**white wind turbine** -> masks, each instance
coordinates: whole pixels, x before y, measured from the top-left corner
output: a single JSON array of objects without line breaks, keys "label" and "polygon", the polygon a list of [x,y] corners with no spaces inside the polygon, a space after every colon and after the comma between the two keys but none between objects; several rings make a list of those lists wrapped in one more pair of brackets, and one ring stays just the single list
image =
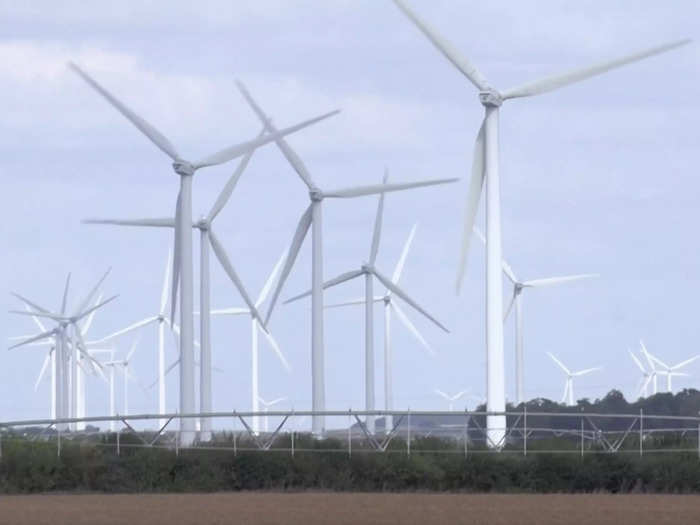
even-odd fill
[{"label": "white wind turbine", "polygon": [[111,368],[110,373],[110,409],[114,416],[114,369],[119,368],[123,375],[123,410],[122,415],[129,415],[128,394],[128,384],[130,380],[137,381],[130,370],[131,360],[138,346],[139,339],[138,335],[133,342],[129,351],[123,359],[112,359],[102,363],[103,366]]},{"label": "white wind turbine", "polygon": [[[243,298],[253,316],[260,320],[260,316],[256,308],[237,273],[226,251],[213,230],[212,222],[217,217],[229,200],[238,181],[253,155],[253,150],[244,155],[244,156],[218,196],[208,215],[193,223],[192,227],[200,230],[200,348],[201,355],[200,378],[200,413],[208,413],[212,411],[212,361],[211,357],[210,324],[211,311],[210,304],[210,276],[209,251],[210,245],[220,264]],[[124,226],[167,228],[176,228],[175,218],[151,218],[149,219],[87,219],[82,222],[89,224],[104,224]],[[200,440],[205,441],[211,440],[211,420],[207,418],[201,421]],[[126,330],[154,321],[155,317],[135,325]]]},{"label": "white wind turbine", "polygon": [[[385,410],[390,411],[394,409],[393,396],[393,350],[391,336],[391,326],[392,312],[394,312],[399,320],[408,330],[428,353],[429,355],[434,356],[435,352],[394,298],[391,290],[387,290],[383,296],[374,296],[374,303],[382,302],[384,306],[384,386]],[[413,225],[393,273],[391,280],[393,284],[398,285],[410,247],[414,238],[417,225]],[[364,297],[353,300],[329,305],[325,308],[334,308],[355,305],[364,305],[366,301]],[[393,415],[385,415],[385,432],[389,433],[393,427]]]},{"label": "white wind turbine", "polygon": [[263,406],[264,418],[263,430],[265,433],[269,432],[268,422],[268,418],[267,414],[270,408],[275,405],[288,399],[286,397],[282,397],[269,401],[264,400],[262,397],[258,397],[259,401]]},{"label": "white wind turbine", "polygon": [[573,378],[582,376],[597,370],[601,370],[601,367],[595,367],[573,372],[568,369],[564,364],[551,353],[547,352],[550,358],[563,370],[566,375],[565,387],[563,396],[561,402],[571,406],[575,405],[575,402],[573,390]]},{"label": "white wind turbine", "polygon": [[[282,153],[305,184],[309,191],[310,204],[301,217],[290,246],[289,255],[282,270],[280,278],[271,299],[265,322],[269,320],[280,293],[292,268],[309,229],[312,228],[312,278],[311,339],[312,398],[312,410],[316,412],[325,410],[325,380],[323,318],[323,296],[322,201],[327,198],[352,198],[455,181],[458,179],[447,179],[394,184],[382,184],[351,187],[333,191],[323,191],[316,185],[302,160],[283,138],[277,138],[276,142]],[[271,120],[252,97],[247,89],[239,82],[238,87],[268,132],[275,133],[276,129]],[[315,414],[312,418],[312,432],[317,435],[325,433],[325,417]]]},{"label": "white wind turbine", "polygon": [[[117,295],[88,308],[110,270],[107,271],[76,309],[69,315],[67,308],[68,293],[70,284],[70,273],[67,277],[60,310],[54,312],[40,306],[36,303],[16,293],[12,294],[25,304],[25,310],[10,310],[11,313],[33,317],[50,319],[57,324],[54,328],[40,333],[11,346],[10,349],[45,340],[56,341],[56,395],[56,418],[61,419],[69,417],[76,417],[78,409],[77,373],[79,360],[79,356],[86,359],[92,369],[102,375],[100,364],[89,354],[79,323],[95,311],[115,299]],[[63,431],[68,427],[64,424],[58,425]],[[72,423],[71,428],[76,429],[76,425]]]},{"label": "white wind turbine", "polygon": [[688,373],[680,372],[679,370],[690,364],[700,358],[700,355],[697,355],[681,362],[675,365],[670,366],[655,356],[651,354],[645,349],[645,353],[649,356],[650,360],[661,366],[665,370],[658,372],[666,376],[666,390],[668,393],[672,393],[672,377],[677,377],[688,376]]},{"label": "white wind turbine", "polygon": [[[196,412],[195,399],[193,333],[193,272],[192,249],[192,179],[196,171],[202,168],[222,164],[248,153],[265,144],[278,138],[294,132],[337,113],[333,112],[258,138],[229,147],[204,158],[197,162],[190,162],[182,158],[173,145],[162,133],[127,107],[76,65],[70,62],[69,67],[97,91],[152,142],[162,151],[172,159],[174,172],[180,177],[180,188],[176,204],[175,215],[174,258],[172,282],[171,321],[174,321],[177,300],[178,286],[182,289],[180,299],[182,367],[180,365],[180,413],[190,414]],[[196,423],[194,418],[185,418],[180,420],[182,445],[189,445],[194,441]]]},{"label": "white wind turbine", "polygon": [[[586,279],[598,277],[598,274],[582,274],[521,281],[515,275],[511,267],[504,258],[501,263],[503,272],[513,285],[513,294],[503,316],[504,323],[515,305],[515,365],[516,387],[516,405],[525,402],[524,389],[524,360],[522,292],[527,288],[538,288],[557,285]],[[473,231],[486,247],[486,239],[480,230],[475,225]]]},{"label": "white wind turbine", "polygon": [[[361,264],[359,269],[346,272],[324,283],[323,289],[329,288],[358,277],[364,277],[365,283],[365,296],[363,302],[365,306],[365,410],[372,412],[375,408],[375,386],[374,327],[374,305],[375,299],[373,287],[375,277],[386,287],[389,293],[393,293],[445,331],[449,333],[447,329],[424,309],[395,283],[394,279],[386,276],[375,267],[380,242],[383,219],[384,192],[379,197],[368,261]],[[368,432],[375,433],[375,417],[368,415],[366,419],[366,425]],[[311,290],[286,300],[286,304],[310,295]],[[388,174],[384,175],[383,184],[387,184]]]},{"label": "white wind turbine", "polygon": [[446,400],[448,403],[448,411],[453,411],[454,407],[454,403],[460,399],[466,394],[466,389],[451,395],[439,389],[435,389],[434,392],[439,396]]},{"label": "white wind turbine", "polygon": [[[249,315],[251,319],[251,392],[252,396],[251,400],[252,412],[259,412],[259,383],[260,377],[259,366],[258,336],[261,332],[288,373],[291,368],[278,343],[269,331],[262,329],[259,321],[249,308],[238,307],[211,310],[211,314],[215,316],[225,315],[226,316]],[[277,262],[265,283],[255,303],[255,308],[260,308],[266,299],[287,255],[286,249]],[[252,417],[252,430],[257,434],[260,430],[260,417]]]},{"label": "white wind turbine", "polygon": [[641,352],[644,356],[646,360],[649,367],[653,389],[653,393],[654,395],[658,393],[658,378],[659,374],[663,375],[663,372],[658,371],[656,367],[656,363],[647,349],[643,341],[640,338],[640,344]]},{"label": "white wind turbine", "polygon": [[[487,395],[487,404],[489,412],[505,412],[505,375],[503,349],[502,296],[502,282],[499,269],[502,259],[499,164],[499,109],[503,102],[511,99],[536,95],[560,88],[606,72],[610,70],[680,46],[689,42],[687,39],[648,49],[644,51],[561,74],[552,75],[536,81],[503,91],[496,90],[479,70],[429,24],[421,18],[401,0],[392,0],[399,8],[452,64],[479,90],[479,99],[485,110],[485,116],[476,139],[469,192],[467,199],[462,247],[457,278],[457,290],[459,291],[464,275],[471,234],[483,186],[486,180],[487,253],[486,258],[486,297]],[[487,427],[490,441],[498,446],[503,442],[506,430],[506,419],[504,415],[487,415]]]},{"label": "white wind turbine", "polygon": [[641,360],[628,348],[628,353],[634,362],[641,372],[642,376],[639,381],[636,388],[638,397],[648,397],[648,388],[650,383],[656,376],[656,371],[652,368],[650,372],[645,368]]},{"label": "white wind turbine", "polygon": [[[169,275],[172,257],[172,251],[169,251],[164,271],[164,275],[159,308],[156,315],[147,317],[111,334],[97,340],[91,342],[91,344],[98,344],[108,342],[128,334],[153,323],[157,323],[158,327],[158,353],[157,357],[158,363],[158,413],[162,415],[166,413],[166,394],[165,371],[165,329],[169,322],[166,312],[168,297],[168,286],[170,279]],[[165,419],[159,419],[159,428],[165,424]]]}]

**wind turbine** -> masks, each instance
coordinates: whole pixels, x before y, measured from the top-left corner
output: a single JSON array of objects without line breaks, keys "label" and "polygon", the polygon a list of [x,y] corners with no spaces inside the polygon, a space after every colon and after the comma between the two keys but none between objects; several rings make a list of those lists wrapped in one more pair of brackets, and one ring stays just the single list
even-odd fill
[{"label": "wind turbine", "polygon": [[[259,319],[254,316],[249,308],[239,307],[230,308],[212,310],[211,314],[215,316],[225,315],[229,316],[248,315],[251,317],[251,365],[252,365],[251,376],[252,412],[259,412],[259,367],[258,336],[261,332],[288,373],[292,369],[281,350],[278,343],[269,331],[262,329]],[[255,307],[259,309],[267,297],[287,255],[286,248],[274,267],[255,302]],[[260,424],[259,417],[252,417],[252,430],[257,434],[260,430]]]},{"label": "wind turbine", "polygon": [[[264,136],[223,149],[196,162],[190,162],[181,157],[171,142],[158,130],[132,111],[75,64],[69,62],[69,67],[97,91],[152,142],[162,151],[172,159],[174,172],[180,177],[180,188],[176,204],[175,219],[174,260],[172,282],[171,321],[174,321],[177,300],[178,286],[182,289],[180,300],[182,364],[180,368],[180,412],[190,414],[196,411],[194,390],[193,309],[192,215],[192,180],[196,171],[202,168],[222,164],[244,155],[269,142],[317,122],[337,113],[337,111],[324,115]],[[180,419],[182,444],[189,445],[194,442],[196,422],[194,418]]]},{"label": "wind turbine", "polygon": [[647,349],[643,341],[640,338],[640,344],[641,352],[644,356],[648,364],[652,381],[654,395],[658,393],[658,375],[664,373],[658,371],[656,367],[656,363]]},{"label": "wind turbine", "polygon": [[[408,183],[359,186],[332,191],[324,191],[316,185],[302,160],[283,138],[276,138],[276,144],[309,190],[310,204],[301,216],[291,244],[289,254],[269,306],[266,318],[268,322],[281,291],[292,268],[308,230],[312,227],[312,303],[311,328],[312,410],[316,412],[325,410],[324,344],[323,325],[323,300],[322,293],[323,281],[322,202],[327,198],[352,198],[431,185],[456,181],[458,179],[446,179]],[[271,120],[252,97],[248,90],[239,81],[238,86],[241,92],[268,132],[275,133],[276,129]],[[315,414],[312,419],[312,432],[317,435],[325,433],[325,418]]]},{"label": "wind turbine", "polygon": [[[598,277],[598,274],[584,274],[520,281],[513,272],[512,268],[504,258],[501,263],[503,272],[513,285],[513,294],[503,317],[504,323],[515,305],[515,364],[516,386],[516,405],[525,402],[524,389],[524,360],[522,298],[522,292],[527,288],[538,288],[557,285],[580,280]],[[487,241],[480,229],[474,226],[473,230],[485,247]]]},{"label": "wind turbine", "polygon": [[454,407],[454,403],[464,396],[466,394],[466,390],[463,390],[455,394],[451,395],[439,389],[435,389],[434,392],[439,396],[446,400],[448,403],[448,411],[452,412]]},{"label": "wind turbine", "polygon": [[641,372],[642,376],[639,381],[637,385],[638,395],[640,397],[648,397],[648,387],[650,382],[654,379],[656,375],[656,371],[652,368],[651,371],[647,371],[640,359],[628,348],[628,353],[634,362]]},{"label": "wind turbine", "polygon": [[113,410],[114,396],[114,369],[119,368],[123,375],[123,411],[122,415],[129,415],[128,402],[128,384],[129,380],[135,381],[135,378],[131,372],[130,369],[131,360],[138,346],[139,339],[138,335],[134,340],[129,351],[123,359],[119,360],[112,359],[109,361],[101,363],[104,366],[111,367],[110,376],[110,392],[111,410]]},{"label": "wind turbine", "polygon": [[267,401],[260,397],[259,398],[259,402],[263,405],[264,419],[264,431],[266,434],[269,430],[268,423],[268,418],[267,414],[270,408],[271,407],[283,401],[288,399],[285,397],[278,398],[271,401]]},{"label": "wind turbine", "polygon": [[[442,329],[449,333],[447,329],[416,302],[391,279],[378,270],[375,265],[379,247],[383,218],[384,192],[379,197],[368,261],[361,264],[359,269],[346,272],[324,283],[323,289],[329,288],[358,277],[364,277],[365,283],[365,295],[364,299],[365,311],[365,410],[372,412],[375,408],[375,381],[374,370],[375,366],[374,347],[374,304],[375,300],[373,286],[375,278],[391,292],[403,300]],[[366,425],[368,432],[375,433],[375,416],[367,415],[366,420]],[[310,295],[311,290],[286,300],[286,304]],[[384,174],[383,185],[387,185],[388,175]]]},{"label": "wind turbine", "polygon": [[[56,344],[56,357],[57,369],[56,394],[57,404],[56,415],[58,419],[77,416],[77,381],[78,355],[84,357],[92,364],[95,371],[102,374],[99,363],[90,355],[78,323],[89,316],[93,312],[115,299],[116,295],[89,308],[88,306],[111,270],[107,271],[76,309],[68,315],[67,308],[68,293],[70,284],[70,274],[67,276],[60,311],[51,311],[16,293],[12,294],[25,304],[25,310],[11,310],[10,313],[40,318],[47,318],[53,320],[56,324],[55,328],[43,332],[11,346],[10,349],[45,340],[54,340]],[[67,429],[66,424],[60,424],[61,429]],[[68,345],[71,338],[68,333],[72,334],[72,344]],[[72,428],[76,428],[76,424],[72,424]],[[67,368],[70,363],[71,369]]]},{"label": "wind turbine", "polygon": [[[259,314],[220,241],[213,231],[212,222],[220,213],[229,200],[236,185],[252,156],[254,151],[249,151],[241,160],[238,166],[218,196],[208,215],[193,223],[191,227],[200,230],[200,320],[201,361],[200,374],[200,413],[208,413],[212,411],[212,382],[211,373],[212,367],[210,333],[210,319],[211,315],[210,300],[210,276],[209,251],[210,245],[220,264],[243,298],[254,318],[261,319]],[[82,222],[89,224],[104,224],[126,226],[165,228],[176,228],[175,218],[152,218],[150,219],[87,219]],[[205,441],[211,440],[211,419],[202,419],[200,427],[200,440]],[[134,329],[158,318],[150,318],[134,325]]]},{"label": "wind turbine", "polygon": [[550,358],[566,373],[566,377],[564,393],[561,402],[571,406],[575,405],[573,389],[573,378],[585,375],[594,371],[600,370],[601,367],[588,368],[580,371],[572,372],[558,359],[551,353],[547,352]]},{"label": "wind turbine", "polygon": [[645,350],[646,354],[649,356],[650,360],[658,364],[664,369],[661,373],[666,376],[667,388],[667,392],[672,393],[672,377],[677,376],[688,376],[689,374],[683,372],[679,372],[679,370],[690,364],[700,358],[700,355],[697,355],[672,366],[670,366],[652,354]]},{"label": "wind turbine", "polygon": [[[481,72],[448,41],[401,0],[393,0],[397,6],[450,62],[479,90],[479,99],[485,110],[485,116],[477,136],[465,215],[465,225],[456,285],[458,293],[464,276],[471,235],[483,186],[486,180],[486,219],[487,225],[486,284],[486,312],[487,324],[486,335],[487,357],[487,406],[489,412],[505,412],[505,375],[503,349],[502,296],[502,282],[499,269],[502,259],[499,165],[499,109],[503,102],[511,99],[537,95],[581,81],[606,72],[610,70],[675,48],[688,43],[688,39],[666,44],[630,55],[561,74],[552,75],[536,81],[503,91],[496,90]],[[503,415],[487,415],[487,431],[491,442],[499,446],[505,437],[507,418]]]},{"label": "wind turbine", "polygon": [[[382,302],[384,307],[384,368],[385,410],[388,412],[393,410],[393,353],[391,337],[391,326],[392,312],[394,312],[399,320],[430,355],[434,356],[435,352],[408,317],[394,297],[391,290],[387,290],[383,296],[374,296],[374,303]],[[400,257],[394,270],[391,280],[393,284],[398,285],[410,247],[414,238],[417,225],[414,225],[409,234]],[[365,297],[330,305],[325,308],[335,308],[347,306],[365,304]],[[393,415],[389,414],[385,416],[385,432],[389,433],[393,427]]]}]

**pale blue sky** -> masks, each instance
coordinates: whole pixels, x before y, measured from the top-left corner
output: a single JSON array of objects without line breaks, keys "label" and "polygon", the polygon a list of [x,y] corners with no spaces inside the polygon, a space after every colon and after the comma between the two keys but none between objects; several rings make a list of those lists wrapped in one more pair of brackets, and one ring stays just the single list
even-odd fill
[{"label": "pale blue sky", "polygon": [[[118,2],[86,5],[82,2],[0,2],[3,32],[0,42],[0,169],[4,185],[0,295],[6,310],[20,306],[8,293],[15,290],[51,307],[57,307],[66,272],[73,271],[75,301],[109,265],[114,267],[104,292],[122,294],[95,319],[94,337],[151,314],[158,306],[163,264],[171,241],[170,233],[80,225],[87,216],[159,216],[171,214],[178,185],[167,158],[63,66],[71,57],[171,138],[185,155],[196,156],[256,135],[260,126],[234,87],[235,78],[243,79],[280,126],[339,107],[343,114],[289,139],[323,188],[378,182],[386,165],[395,181],[434,177],[462,177],[457,185],[388,196],[378,265],[391,271],[413,222],[420,222],[402,282],[405,289],[453,331],[445,335],[412,311],[410,316],[439,353],[433,359],[395,322],[395,397],[397,407],[443,407],[432,388],[483,394],[485,374],[483,252],[475,243],[461,297],[453,289],[471,153],[482,111],[474,89],[388,1],[261,1],[251,2]],[[700,51],[697,43],[548,95],[507,103],[502,112],[502,175],[504,254],[523,279],[599,271],[601,279],[525,294],[526,395],[560,398],[564,379],[544,353],[552,351],[573,368],[606,367],[576,383],[576,395],[596,397],[615,387],[629,395],[639,378],[626,351],[643,337],[651,351],[674,363],[699,351],[697,314],[700,256],[695,241],[700,184],[696,167]],[[555,72],[683,37],[698,39],[699,8],[695,2],[415,1],[410,3],[458,46],[499,89]],[[307,204],[305,189],[279,152],[269,146],[256,154],[216,226],[250,292],[256,295]],[[278,308],[270,325],[292,364],[294,373],[287,376],[267,348],[262,347],[262,396],[287,396],[298,409],[310,405],[308,306],[297,304]],[[326,316],[327,407],[363,407],[363,312],[332,310]],[[376,198],[325,203],[325,276],[354,268],[367,257]],[[241,319],[214,320],[214,361],[226,374],[215,374],[215,410],[249,407],[249,324]],[[1,354],[0,420],[48,415],[48,382],[34,394],[33,385],[44,355],[41,349],[25,348]],[[194,213],[207,212],[234,164],[197,173],[194,189]],[[134,365],[134,374],[149,384],[155,375],[155,331],[144,332]],[[213,261],[213,306],[240,305],[241,299]],[[307,289],[310,280],[309,247],[305,246],[282,297]],[[0,315],[1,338],[34,331],[29,319]],[[105,385],[90,379],[88,412],[107,412]],[[130,405],[137,412],[156,408],[155,390],[146,395],[133,388]],[[381,313],[377,307],[377,404],[382,406]],[[512,398],[512,324],[506,326],[507,393]],[[359,282],[327,293],[327,301],[356,297],[362,290]],[[700,365],[691,366],[692,377],[675,381],[676,387],[697,386]],[[169,408],[176,408],[176,374],[171,375]]]}]

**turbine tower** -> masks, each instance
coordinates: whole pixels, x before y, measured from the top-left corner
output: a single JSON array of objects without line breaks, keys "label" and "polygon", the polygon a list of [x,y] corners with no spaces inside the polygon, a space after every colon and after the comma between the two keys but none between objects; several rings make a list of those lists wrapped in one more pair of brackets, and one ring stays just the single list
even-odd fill
[{"label": "turbine tower", "polygon": [[[393,0],[397,6],[450,62],[479,90],[479,99],[485,110],[485,115],[476,139],[471,177],[465,215],[465,225],[456,285],[458,293],[464,276],[471,234],[483,187],[486,183],[486,234],[487,238],[486,271],[487,408],[489,412],[505,412],[505,374],[503,348],[502,297],[502,283],[500,272],[502,257],[499,165],[499,107],[507,100],[541,94],[578,82],[641,59],[673,49],[689,42],[687,39],[663,45],[630,55],[561,74],[552,75],[536,81],[503,91],[496,90],[482,73],[451,44],[401,0]],[[506,414],[487,415],[487,429],[489,441],[498,447],[503,445],[506,432]]]},{"label": "turbine tower", "polygon": [[[293,266],[302,244],[310,228],[312,229],[312,257],[311,358],[312,380],[312,410],[316,412],[325,411],[325,380],[323,318],[323,295],[322,202],[327,198],[352,198],[454,181],[457,179],[446,179],[423,182],[359,186],[332,191],[324,191],[316,185],[302,160],[282,137],[276,139],[277,146],[307,187],[309,191],[310,204],[301,217],[290,246],[289,255],[282,270],[280,278],[271,299],[265,321],[268,322],[280,293]],[[239,82],[239,89],[269,133],[277,133],[271,120],[252,97],[249,91]],[[317,414],[312,417],[312,432],[317,435],[322,435],[325,431],[325,418]]]},{"label": "turbine tower", "polygon": [[[522,292],[527,288],[537,288],[557,285],[580,280],[598,277],[598,274],[583,274],[559,277],[546,278],[524,281],[520,281],[513,272],[512,268],[504,258],[501,263],[503,272],[513,285],[513,294],[503,317],[504,323],[515,305],[515,365],[516,387],[516,405],[525,402],[524,389],[524,361]],[[487,242],[482,232],[475,225],[474,232],[485,247]]]},{"label": "turbine tower", "polygon": [[565,386],[564,392],[561,403],[566,403],[570,406],[575,406],[575,400],[573,390],[573,378],[585,375],[594,371],[600,370],[601,367],[588,368],[580,371],[572,372],[557,358],[551,353],[547,352],[550,358],[563,370],[566,375]]},{"label": "turbine tower", "polygon": [[[158,130],[127,107],[76,65],[70,62],[68,66],[100,94],[164,153],[171,158],[173,170],[180,179],[180,187],[176,203],[175,216],[174,256],[172,282],[171,321],[173,323],[176,309],[178,286],[182,289],[180,297],[181,335],[180,347],[182,355],[182,362],[180,368],[180,413],[191,414],[196,412],[195,397],[193,333],[193,272],[192,249],[192,181],[195,172],[202,168],[226,163],[278,138],[294,132],[337,113],[333,112],[258,138],[226,148],[196,162],[191,162],[182,158],[171,142]],[[195,442],[196,422],[194,418],[180,419],[181,441],[185,447]]]}]

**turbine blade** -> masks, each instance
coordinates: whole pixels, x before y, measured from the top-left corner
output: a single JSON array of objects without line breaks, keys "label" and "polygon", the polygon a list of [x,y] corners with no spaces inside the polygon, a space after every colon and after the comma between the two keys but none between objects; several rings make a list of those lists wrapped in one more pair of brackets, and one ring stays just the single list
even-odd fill
[{"label": "turbine blade", "polygon": [[523,286],[530,287],[536,287],[556,285],[564,283],[569,282],[586,279],[599,277],[599,274],[581,274],[577,275],[558,277],[546,278],[526,281],[522,283]]},{"label": "turbine blade", "polygon": [[[517,278],[514,273],[511,267],[504,258],[502,261],[502,269],[504,273],[513,284],[517,284],[518,282]],[[485,237],[481,230],[475,225],[473,228],[473,231],[484,246],[486,246],[487,242]]]},{"label": "turbine blade", "polygon": [[255,139],[228,147],[201,160],[194,165],[195,169],[222,164],[243,155],[279,138],[295,132],[339,113],[337,110],[305,121],[299,124],[285,128],[277,132],[268,134]]},{"label": "turbine blade", "polygon": [[413,226],[405,243],[401,254],[393,273],[392,278],[392,282],[397,283],[399,282],[405,263],[409,250],[414,238],[417,226],[417,222]]},{"label": "turbine blade", "polygon": [[[316,188],[308,170],[301,159],[283,138],[279,138],[275,141],[278,147],[292,167],[309,189]],[[248,89],[239,81],[237,81],[238,89],[256,114],[267,131],[271,133],[278,132],[271,120],[252,97]]]},{"label": "turbine blade", "polygon": [[280,257],[277,261],[263,287],[260,293],[256,302],[256,306],[259,307],[266,299],[271,289],[273,284],[283,265],[288,253],[288,248],[285,248]]},{"label": "turbine blade", "polygon": [[531,96],[557,89],[601,74],[611,70],[636,61],[677,48],[690,42],[689,38],[654,47],[629,55],[595,64],[590,66],[569,71],[562,74],[557,74],[504,91],[501,96],[504,100],[512,98]]},{"label": "turbine blade", "polygon": [[25,308],[30,307],[37,311],[44,313],[51,313],[46,309],[24,297],[15,292],[11,292],[11,294],[25,304]]},{"label": "turbine blade", "polygon": [[66,312],[68,294],[71,276],[71,274],[69,273],[66,280],[63,297],[62,299],[61,316],[64,316]]},{"label": "turbine blade", "polygon": [[700,354],[695,356],[682,362],[671,367],[670,366],[670,370],[677,370],[695,361],[699,358],[700,358]]},{"label": "turbine blade", "polygon": [[180,277],[181,251],[180,243],[181,225],[180,227],[181,203],[182,198],[180,190],[177,197],[176,206],[174,236],[173,265],[171,291],[171,310],[170,321],[174,326],[174,322],[177,308],[177,300]]},{"label": "turbine blade", "polygon": [[450,400],[450,396],[441,390],[437,389],[435,389],[434,392],[438,395],[449,401]]},{"label": "turbine blade", "polygon": [[472,170],[465,211],[463,236],[459,264],[458,262],[456,285],[456,293],[459,295],[466,270],[467,261],[472,233],[475,222],[485,177],[485,147],[484,124],[482,121],[475,143],[473,157]]},{"label": "turbine blade", "polygon": [[[332,304],[328,305],[325,305],[324,308],[335,308],[352,305],[360,305],[360,304],[364,305],[366,302],[364,298],[360,298],[358,299],[345,302]],[[376,303],[376,299],[375,297],[375,301]]]},{"label": "turbine blade", "polygon": [[640,370],[641,372],[646,373],[646,369],[644,367],[642,363],[638,358],[632,351],[628,349],[628,352],[631,357]]},{"label": "turbine blade", "polygon": [[49,362],[50,364],[51,353],[49,352],[46,356],[44,360],[41,368],[39,374],[35,383],[34,390],[37,391],[46,371],[48,368]]},{"label": "turbine blade", "polygon": [[8,312],[14,314],[37,317],[42,317],[54,320],[54,321],[60,321],[67,319],[62,316],[49,313],[38,312],[27,310],[9,310]]},{"label": "turbine blade", "polygon": [[211,315],[237,315],[250,314],[250,310],[246,308],[237,308],[232,308],[218,309],[210,311]]},{"label": "turbine blade", "polygon": [[166,311],[168,296],[168,288],[170,277],[170,269],[172,262],[172,249],[169,248],[168,253],[168,257],[166,261],[164,272],[164,276],[162,288],[160,305],[159,312],[159,316],[164,316]]},{"label": "turbine blade", "polygon": [[132,332],[142,327],[152,323],[158,320],[158,316],[152,316],[132,324],[126,327],[104,337],[90,342],[93,344],[99,344],[107,342]]},{"label": "turbine blade", "polygon": [[34,342],[54,336],[57,330],[53,329],[52,330],[41,333],[23,341],[13,345],[7,349],[13,349],[22,346],[27,345]]},{"label": "turbine blade", "polygon": [[160,132],[153,126],[132,111],[75,64],[71,62],[67,65],[88,83],[92,87],[97,91],[160,149],[172,159],[175,160],[179,159],[179,155],[170,141]]},{"label": "turbine blade", "polygon": [[552,353],[548,352],[547,353],[549,356],[555,363],[559,365],[559,366],[567,375],[571,375],[571,373],[567,367],[558,359],[552,354]]},{"label": "turbine blade", "polygon": [[379,184],[340,189],[322,193],[324,197],[335,198],[352,198],[387,192],[401,191],[416,188],[451,183],[460,180],[456,178],[449,178],[445,179],[438,179],[403,183],[383,184]]},{"label": "turbine blade", "polygon": [[418,28],[448,60],[480,90],[485,90],[489,88],[488,81],[475,66],[468,59],[461,55],[453,45],[446,39],[440,36],[436,30],[429,24],[422,19],[401,0],[393,0],[397,6]]},{"label": "turbine blade", "polygon": [[209,234],[210,243],[217,258],[228,276],[238,290],[250,310],[251,315],[262,322],[262,319],[248,293],[233,266],[225,250],[219,241],[213,230],[210,229]]},{"label": "turbine blade", "polygon": [[[352,279],[365,274],[364,270],[354,270],[352,271],[346,272],[338,276],[323,283],[322,288],[324,290]],[[312,294],[312,289],[305,292],[296,296],[294,296],[284,301],[284,304],[287,304],[308,296]]]},{"label": "turbine blade", "polygon": [[[91,326],[94,320],[95,315],[97,310],[95,310],[89,314],[85,320],[81,328],[80,329],[84,337],[88,333]],[[102,300],[103,296],[104,295],[100,294],[97,299],[95,303],[97,306]]]},{"label": "turbine blade", "polygon": [[93,300],[99,289],[111,271],[111,267],[107,269],[107,270],[88,294],[77,309],[75,310],[73,315],[76,316],[80,314]]},{"label": "turbine blade", "polygon": [[286,260],[270,302],[265,321],[265,325],[269,321],[275,305],[298,254],[301,248],[302,244],[312,222],[312,203],[305,211],[302,215],[299,222],[289,249],[289,254]]},{"label": "turbine blade", "polygon": [[77,320],[84,318],[94,311],[102,307],[112,301],[118,297],[118,295],[114,295],[108,299],[99,303],[96,305],[82,312],[76,319]]},{"label": "turbine blade", "polygon": [[152,227],[171,228],[175,227],[175,222],[173,218],[150,218],[128,219],[111,219],[90,218],[80,221],[84,224],[93,224],[114,225],[125,226],[148,227]]},{"label": "turbine blade", "polygon": [[[381,234],[385,193],[383,191],[379,197],[377,210],[375,220],[373,233],[370,254],[369,261],[370,265],[375,263],[378,252]],[[388,170],[385,170],[383,181],[383,184],[386,184],[388,179]]]},{"label": "turbine blade", "polygon": [[[291,372],[291,367],[289,363],[281,350],[280,346],[272,335],[272,334],[265,330],[260,330],[272,348],[277,357],[287,372]],[[257,322],[256,323],[256,328],[261,328]]]},{"label": "turbine blade", "polygon": [[516,289],[514,287],[513,293],[511,297],[511,299],[505,311],[503,319],[505,323],[514,305],[517,295]]},{"label": "turbine blade", "polygon": [[434,350],[423,337],[415,326],[410,320],[400,307],[395,303],[391,301],[390,307],[394,312],[402,323],[409,331],[427,351],[431,356],[435,356],[436,352]]},{"label": "turbine blade", "polygon": [[136,350],[137,350],[138,344],[140,340],[140,334],[137,334],[137,335],[134,340],[131,347],[124,360],[125,362],[129,363]]},{"label": "turbine blade", "polygon": [[[236,169],[229,179],[219,195],[208,215],[208,219],[210,222],[214,220],[228,202],[236,186],[238,181],[248,165],[255,151],[254,149],[245,154],[239,163]],[[265,129],[264,128],[258,137],[263,137]]]},{"label": "turbine blade", "polygon": [[594,371],[597,371],[602,369],[602,367],[592,367],[594,368],[590,368],[575,372],[570,375],[575,376],[581,376],[590,373]]},{"label": "turbine blade", "polygon": [[373,268],[372,272],[382,283],[385,287],[403,300],[426,317],[443,330],[449,334],[449,330],[432,316],[412,299],[400,288],[375,268]]}]

